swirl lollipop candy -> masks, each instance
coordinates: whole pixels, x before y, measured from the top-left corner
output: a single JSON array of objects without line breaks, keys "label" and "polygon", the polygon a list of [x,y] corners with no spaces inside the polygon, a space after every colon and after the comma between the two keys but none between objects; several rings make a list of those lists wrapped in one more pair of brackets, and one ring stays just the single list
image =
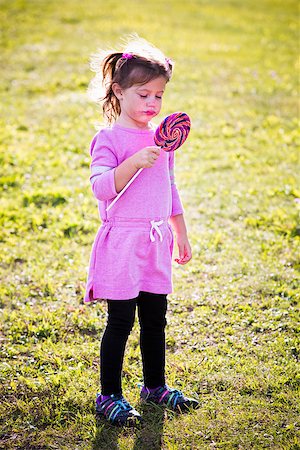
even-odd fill
[{"label": "swirl lollipop candy", "polygon": [[[185,141],[189,133],[191,125],[190,118],[186,113],[182,112],[177,112],[168,116],[164,119],[156,130],[154,138],[155,144],[160,147],[167,152],[174,151],[180,147]],[[106,209],[107,212],[118,200],[131,184],[137,177],[143,169],[142,167],[131,179],[123,189]]]},{"label": "swirl lollipop candy", "polygon": [[157,146],[160,146],[163,150],[168,151],[174,151],[182,145],[185,141],[189,133],[191,125],[190,118],[186,113],[182,112],[177,112],[168,116],[162,121],[160,125],[157,129],[155,135],[154,140]]}]

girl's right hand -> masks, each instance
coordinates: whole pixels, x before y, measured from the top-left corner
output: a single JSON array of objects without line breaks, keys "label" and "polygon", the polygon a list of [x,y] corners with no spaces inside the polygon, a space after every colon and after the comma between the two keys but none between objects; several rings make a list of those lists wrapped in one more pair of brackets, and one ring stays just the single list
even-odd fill
[{"label": "girl's right hand", "polygon": [[155,163],[160,154],[161,148],[156,146],[148,146],[139,151],[132,156],[133,162],[135,166],[137,169],[144,168],[151,168]]}]

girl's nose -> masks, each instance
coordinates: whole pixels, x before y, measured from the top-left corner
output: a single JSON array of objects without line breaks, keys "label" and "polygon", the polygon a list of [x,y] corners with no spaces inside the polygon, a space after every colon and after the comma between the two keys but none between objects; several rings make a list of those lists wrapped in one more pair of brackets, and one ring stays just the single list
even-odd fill
[{"label": "girl's nose", "polygon": [[156,100],[155,97],[149,97],[148,99],[147,106],[151,106],[154,107],[156,103],[155,100]]}]

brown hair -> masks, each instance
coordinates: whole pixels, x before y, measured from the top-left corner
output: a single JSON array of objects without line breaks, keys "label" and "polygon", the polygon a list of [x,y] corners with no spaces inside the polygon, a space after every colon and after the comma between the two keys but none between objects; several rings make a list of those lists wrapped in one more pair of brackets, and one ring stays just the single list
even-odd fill
[{"label": "brown hair", "polygon": [[122,89],[126,89],[136,84],[143,85],[156,78],[163,76],[168,83],[172,74],[174,64],[158,49],[143,39],[135,35],[127,44],[121,52],[113,51],[105,52],[101,51],[93,56],[91,63],[91,69],[96,71],[96,75],[89,85],[89,93],[92,98],[102,104],[103,113],[109,124],[116,120],[121,111],[120,104],[112,89],[113,83],[118,83]]}]

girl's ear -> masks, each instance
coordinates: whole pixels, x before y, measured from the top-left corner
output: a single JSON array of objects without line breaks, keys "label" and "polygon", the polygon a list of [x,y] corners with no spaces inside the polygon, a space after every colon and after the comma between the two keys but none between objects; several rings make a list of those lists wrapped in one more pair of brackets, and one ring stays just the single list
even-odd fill
[{"label": "girl's ear", "polygon": [[112,89],[114,94],[118,100],[121,100],[122,99],[122,95],[123,91],[121,87],[118,83],[113,83],[112,85]]}]

